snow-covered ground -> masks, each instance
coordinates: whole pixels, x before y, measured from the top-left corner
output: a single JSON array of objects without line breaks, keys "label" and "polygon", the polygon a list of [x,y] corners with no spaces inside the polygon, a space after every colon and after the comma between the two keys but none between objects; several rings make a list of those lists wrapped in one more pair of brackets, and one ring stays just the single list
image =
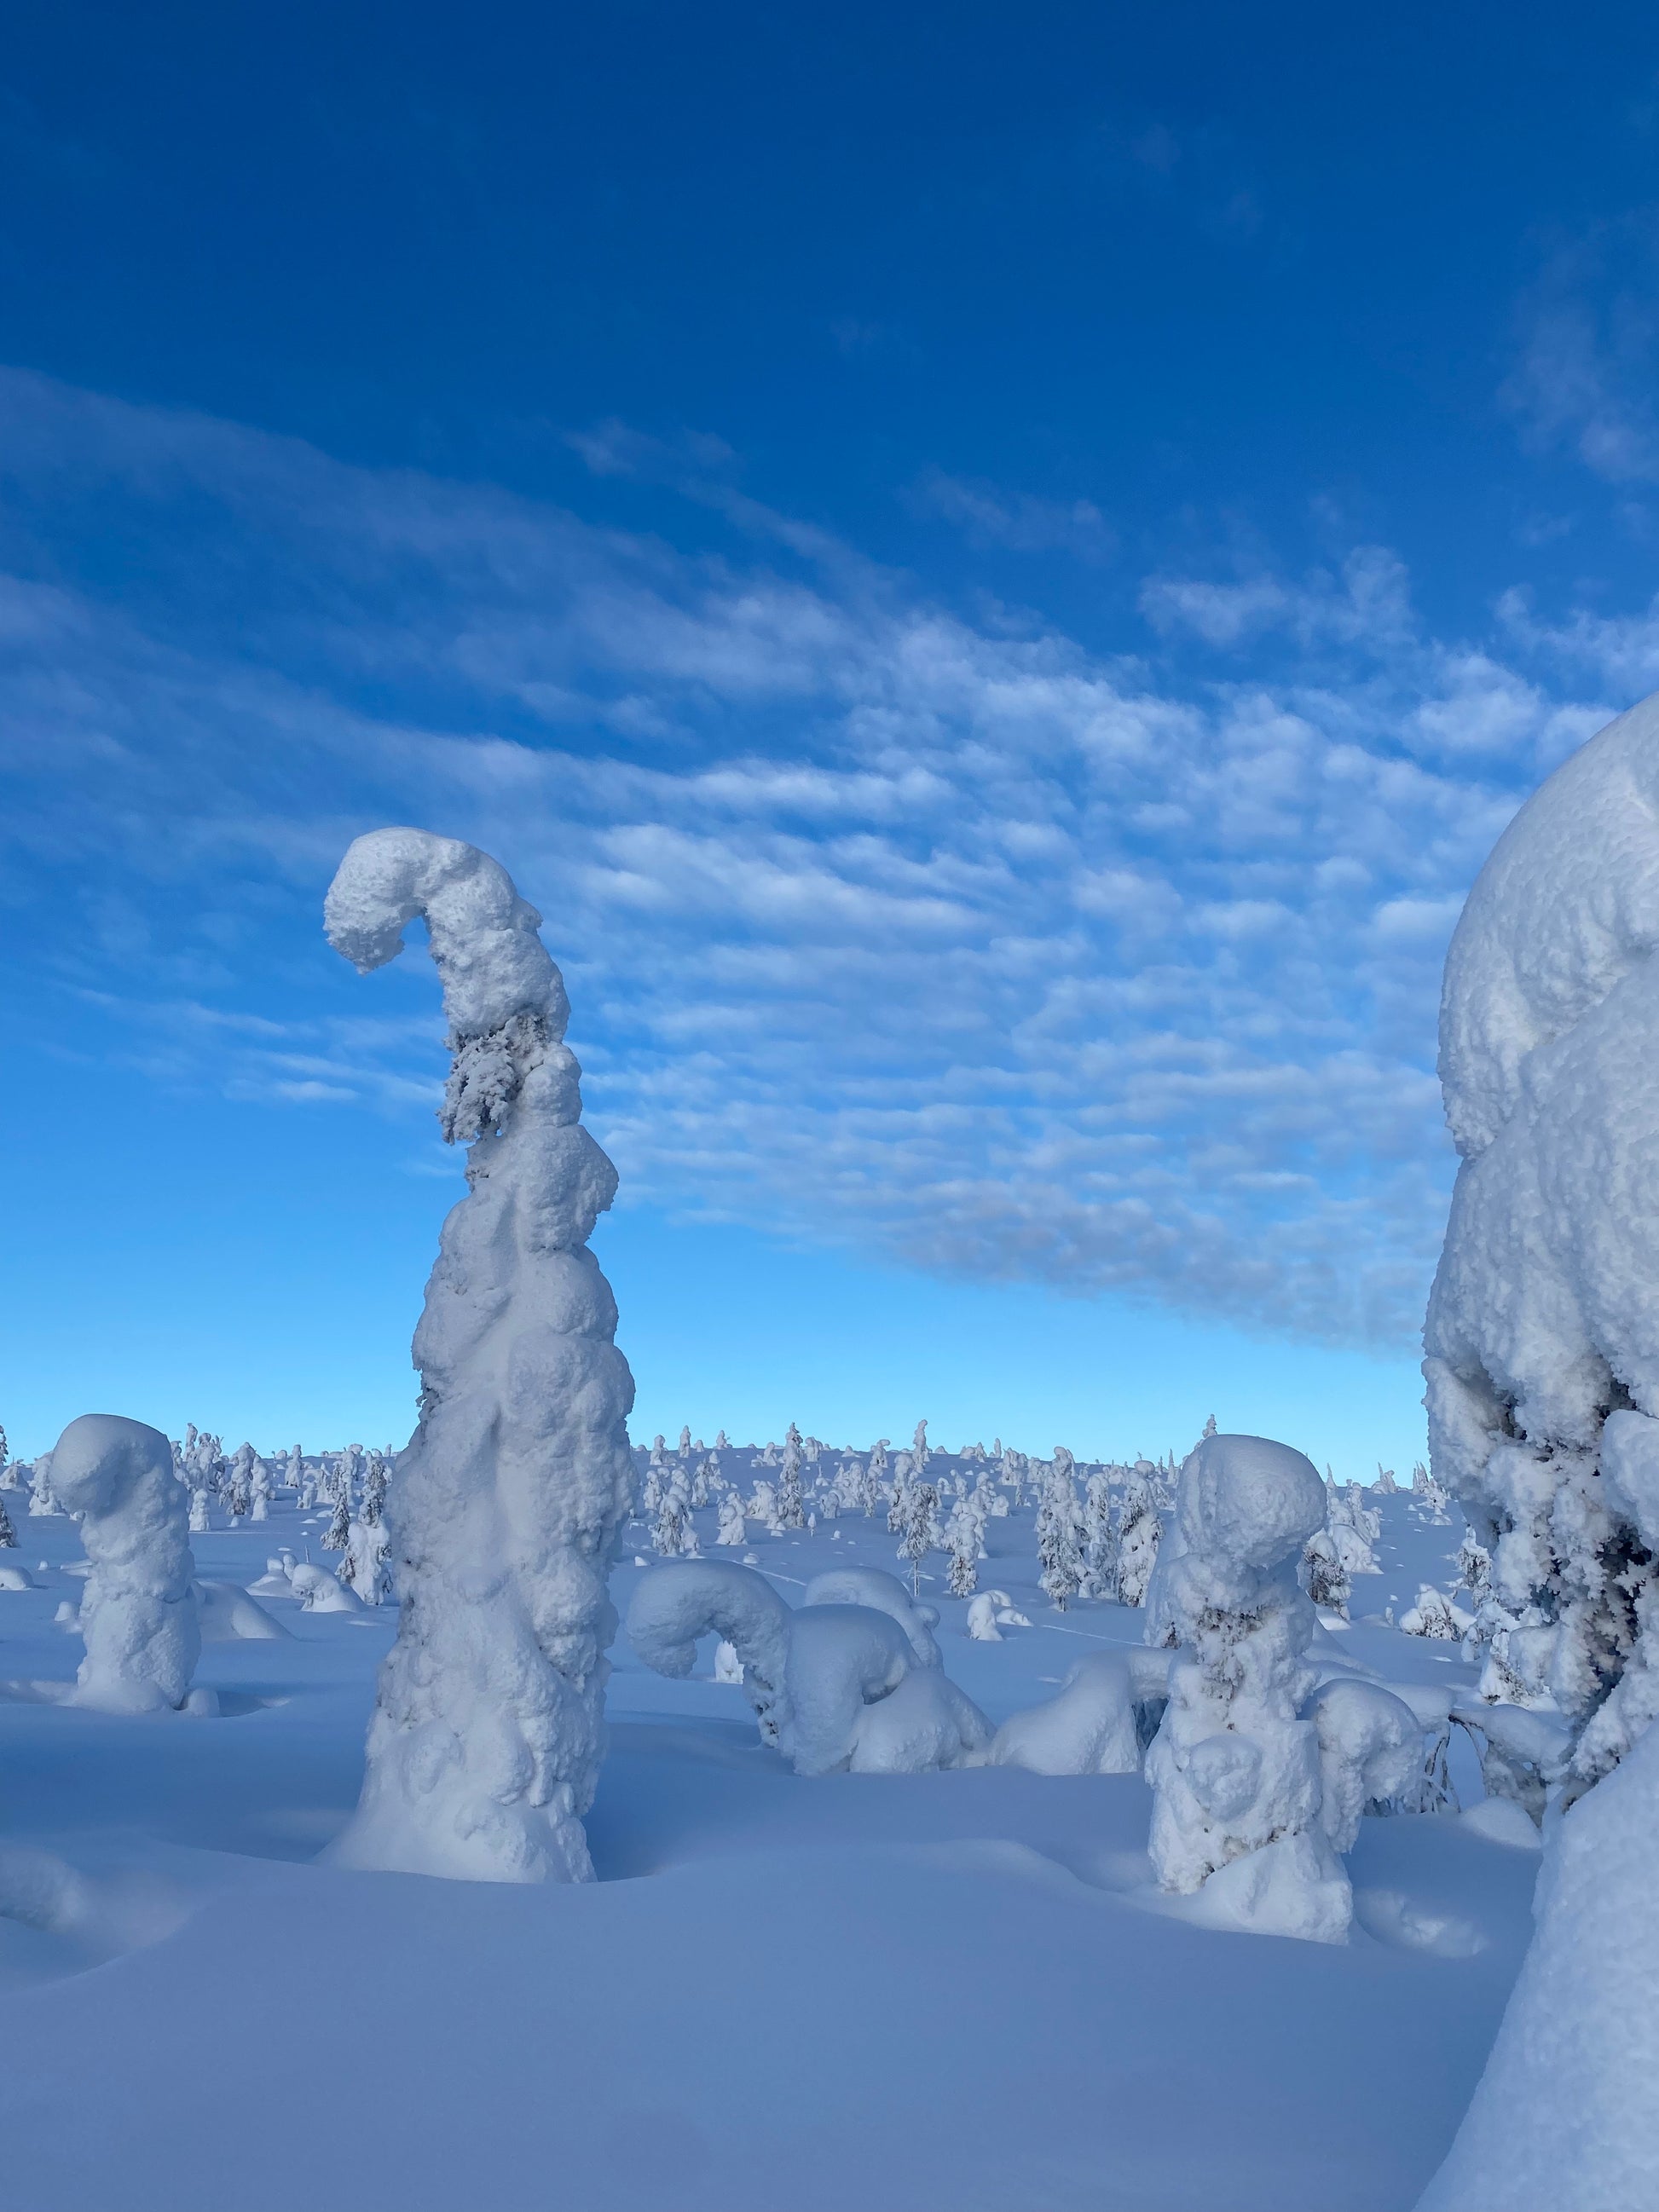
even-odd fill
[{"label": "snow-covered ground", "polygon": [[[538,2204],[777,2212],[996,2208],[1404,2208],[1415,2203],[1467,2107],[1527,1942],[1538,1856],[1515,1810],[1366,1818],[1350,1859],[1357,1922],[1345,1945],[1298,1942],[1205,1928],[1153,1887],[1146,1853],[1151,1795],[1139,1776],[1045,1777],[1010,1767],[803,1779],[761,1741],[741,1686],[715,1679],[712,1638],[689,1680],[647,1672],[619,1634],[608,1699],[610,1747],[587,1830],[598,1882],[522,1886],[345,1871],[315,1863],[357,1804],[375,1670],[395,1632],[395,1607],[323,1613],[265,1595],[280,1639],[206,1642],[195,1679],[219,1692],[220,1715],[119,1716],[52,1702],[31,1686],[74,1678],[82,1645],[53,1615],[82,1589],[80,1528],[62,1515],[28,1518],[11,1498],[21,1562],[40,1587],[0,1592],[7,1695],[0,1702],[0,2073],[6,2121],[0,2207],[210,2212]],[[1052,1695],[1080,1652],[1142,1644],[1141,1611],[1075,1599],[1061,1613],[1042,1594],[1030,1504],[987,1522],[979,1577],[1032,1624],[974,1642],[937,1550],[921,1563],[947,1673],[994,1723]],[[1380,1498],[1379,1574],[1355,1577],[1346,1650],[1389,1681],[1474,1686],[1458,1644],[1405,1636],[1389,1624],[1428,1582],[1451,1591],[1461,1522],[1437,1523],[1405,1492]],[[884,1515],[852,1514],[716,1553],[716,1504],[694,1515],[704,1554],[753,1560],[792,1605],[814,1575],[841,1563],[902,1571]],[[282,1544],[317,1561],[328,1519],[279,1495],[269,1521],[194,1534],[198,1574],[247,1586]],[[611,1594],[621,1613],[653,1553],[648,1526],[627,1527]],[[1480,1781],[1460,1735],[1453,1777],[1471,1808]],[[750,1455],[728,1451],[725,1472],[750,1484]],[[929,1479],[963,1465],[936,1454]]]}]

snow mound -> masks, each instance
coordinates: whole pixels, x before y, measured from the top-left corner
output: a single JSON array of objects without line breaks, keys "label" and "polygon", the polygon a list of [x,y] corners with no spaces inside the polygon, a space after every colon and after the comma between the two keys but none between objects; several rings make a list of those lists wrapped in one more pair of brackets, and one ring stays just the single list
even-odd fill
[{"label": "snow mound", "polygon": [[209,1642],[288,1639],[290,1632],[239,1585],[224,1580],[197,1581],[192,1583],[203,1641]]},{"label": "snow mound", "polygon": [[[295,1566],[289,1579],[289,1589],[306,1611],[321,1613],[359,1613],[366,1610],[354,1592],[343,1586],[329,1569],[313,1563],[302,1563]],[[269,1615],[262,1615],[277,1633],[286,1634]],[[252,1611],[260,1611],[253,1601],[239,1593]]]},{"label": "snow mound", "polygon": [[1135,1723],[1133,1680],[1126,1657],[1115,1652],[1085,1655],[1071,1669],[1060,1694],[1039,1705],[1014,1713],[997,1731],[987,1753],[987,1764],[1013,1766],[1049,1776],[1133,1773],[1140,1771],[1140,1749]]},{"label": "snow mound", "polygon": [[851,1566],[830,1570],[814,1577],[805,1588],[803,1605],[844,1604],[869,1607],[887,1613],[904,1629],[916,1666],[933,1668],[942,1666],[942,1653],[932,1632],[939,1620],[937,1609],[916,1601],[896,1577],[878,1568]]},{"label": "snow mound", "polygon": [[992,1741],[992,1726],[979,1708],[939,1669],[913,1666],[891,1693],[866,1706],[854,1718],[849,1771],[855,1773],[921,1773],[957,1767],[973,1762]]}]

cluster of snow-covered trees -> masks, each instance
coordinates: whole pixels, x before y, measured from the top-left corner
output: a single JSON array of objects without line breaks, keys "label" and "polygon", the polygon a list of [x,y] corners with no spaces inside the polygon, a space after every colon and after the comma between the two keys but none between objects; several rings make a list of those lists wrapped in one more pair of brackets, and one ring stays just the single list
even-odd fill
[{"label": "cluster of snow-covered trees", "polygon": [[740,1550],[755,1528],[772,1535],[852,1516],[884,1519],[916,1595],[925,1560],[940,1554],[949,1595],[966,1598],[976,1592],[989,1523],[1034,1502],[1043,1590],[1060,1610],[1078,1596],[1141,1604],[1173,1492],[1175,1462],[1082,1463],[1062,1444],[1045,1461],[1003,1444],[968,1443],[951,1455],[929,1445],[923,1419],[908,1448],[896,1451],[884,1437],[866,1450],[833,1450],[791,1424],[782,1442],[734,1449],[722,1430],[711,1448],[684,1429],[675,1450],[658,1434],[645,1459],[635,1509],[659,1557],[697,1556],[702,1548],[694,1515],[712,1505],[717,1547]]}]

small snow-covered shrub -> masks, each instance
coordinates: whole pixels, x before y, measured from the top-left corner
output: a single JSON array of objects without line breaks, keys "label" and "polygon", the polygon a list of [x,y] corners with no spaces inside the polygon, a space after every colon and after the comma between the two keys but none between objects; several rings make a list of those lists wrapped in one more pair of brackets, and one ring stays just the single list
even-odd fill
[{"label": "small snow-covered shrub", "polygon": [[1403,1633],[1437,1641],[1459,1642],[1467,1626],[1473,1625],[1472,1617],[1461,1612],[1441,1591],[1427,1584],[1419,1587],[1414,1605],[1400,1616],[1397,1625]]},{"label": "small snow-covered shrub", "polygon": [[78,1613],[87,1652],[77,1675],[74,1702],[109,1711],[134,1713],[179,1708],[185,1698],[201,1645],[184,1491],[174,1477],[168,1439],[144,1424],[114,1415],[86,1415],[69,1424],[52,1455],[52,1483],[60,1506],[78,1518],[90,1567]]},{"label": "small snow-covered shrub", "polygon": [[362,1601],[327,1568],[309,1562],[295,1565],[289,1578],[291,1592],[305,1610],[324,1613],[356,1613],[363,1609]]},{"label": "small snow-covered shrub", "polygon": [[1334,1851],[1346,1854],[1358,1839],[1361,1818],[1368,1805],[1393,1803],[1412,1788],[1422,1765],[1423,1730],[1413,1710],[1381,1685],[1338,1677],[1316,1692],[1304,1710],[1316,1728],[1321,1779],[1321,1824]]},{"label": "small snow-covered shrub", "polygon": [[1317,1733],[1299,1711],[1316,1679],[1304,1658],[1316,1621],[1295,1576],[1303,1546],[1325,1517],[1325,1490],[1313,1466],[1299,1451],[1265,1439],[1219,1435],[1202,1439],[1181,1469],[1176,1514],[1184,1548],[1168,1575],[1167,1605],[1182,1647],[1170,1665],[1169,1702],[1146,1765],[1155,1794],[1149,1850],[1164,1888],[1192,1893],[1239,1861],[1273,1858],[1271,1866],[1252,1867],[1225,1884],[1224,1905],[1243,1925],[1325,1941],[1343,1941],[1352,1913],[1351,1888],[1320,1823],[1321,1782]]}]

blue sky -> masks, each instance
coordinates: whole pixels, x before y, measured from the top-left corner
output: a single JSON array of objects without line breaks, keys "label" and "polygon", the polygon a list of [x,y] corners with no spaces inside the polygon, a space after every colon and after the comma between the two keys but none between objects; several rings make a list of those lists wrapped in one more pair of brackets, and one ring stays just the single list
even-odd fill
[{"label": "blue sky", "polygon": [[401,1437],[411,1416],[406,1342],[455,1172],[429,1115],[441,1064],[434,981],[419,961],[362,981],[321,943],[320,895],[352,834],[410,820],[487,845],[540,907],[569,984],[592,1123],[623,1173],[623,1202],[599,1236],[641,1390],[639,1427],[899,1436],[912,1425],[1091,1452],[1184,1448],[1205,1417],[1283,1435],[1350,1474],[1421,1449],[1414,1340],[1451,1178],[1432,1066],[1439,960],[1467,884],[1514,806],[1574,744],[1658,681],[1659,32],[1647,10],[1273,8],[547,9],[62,7],[12,27],[0,94],[0,907],[9,993],[0,1419],[30,1449],[89,1405],[278,1441]]}]

